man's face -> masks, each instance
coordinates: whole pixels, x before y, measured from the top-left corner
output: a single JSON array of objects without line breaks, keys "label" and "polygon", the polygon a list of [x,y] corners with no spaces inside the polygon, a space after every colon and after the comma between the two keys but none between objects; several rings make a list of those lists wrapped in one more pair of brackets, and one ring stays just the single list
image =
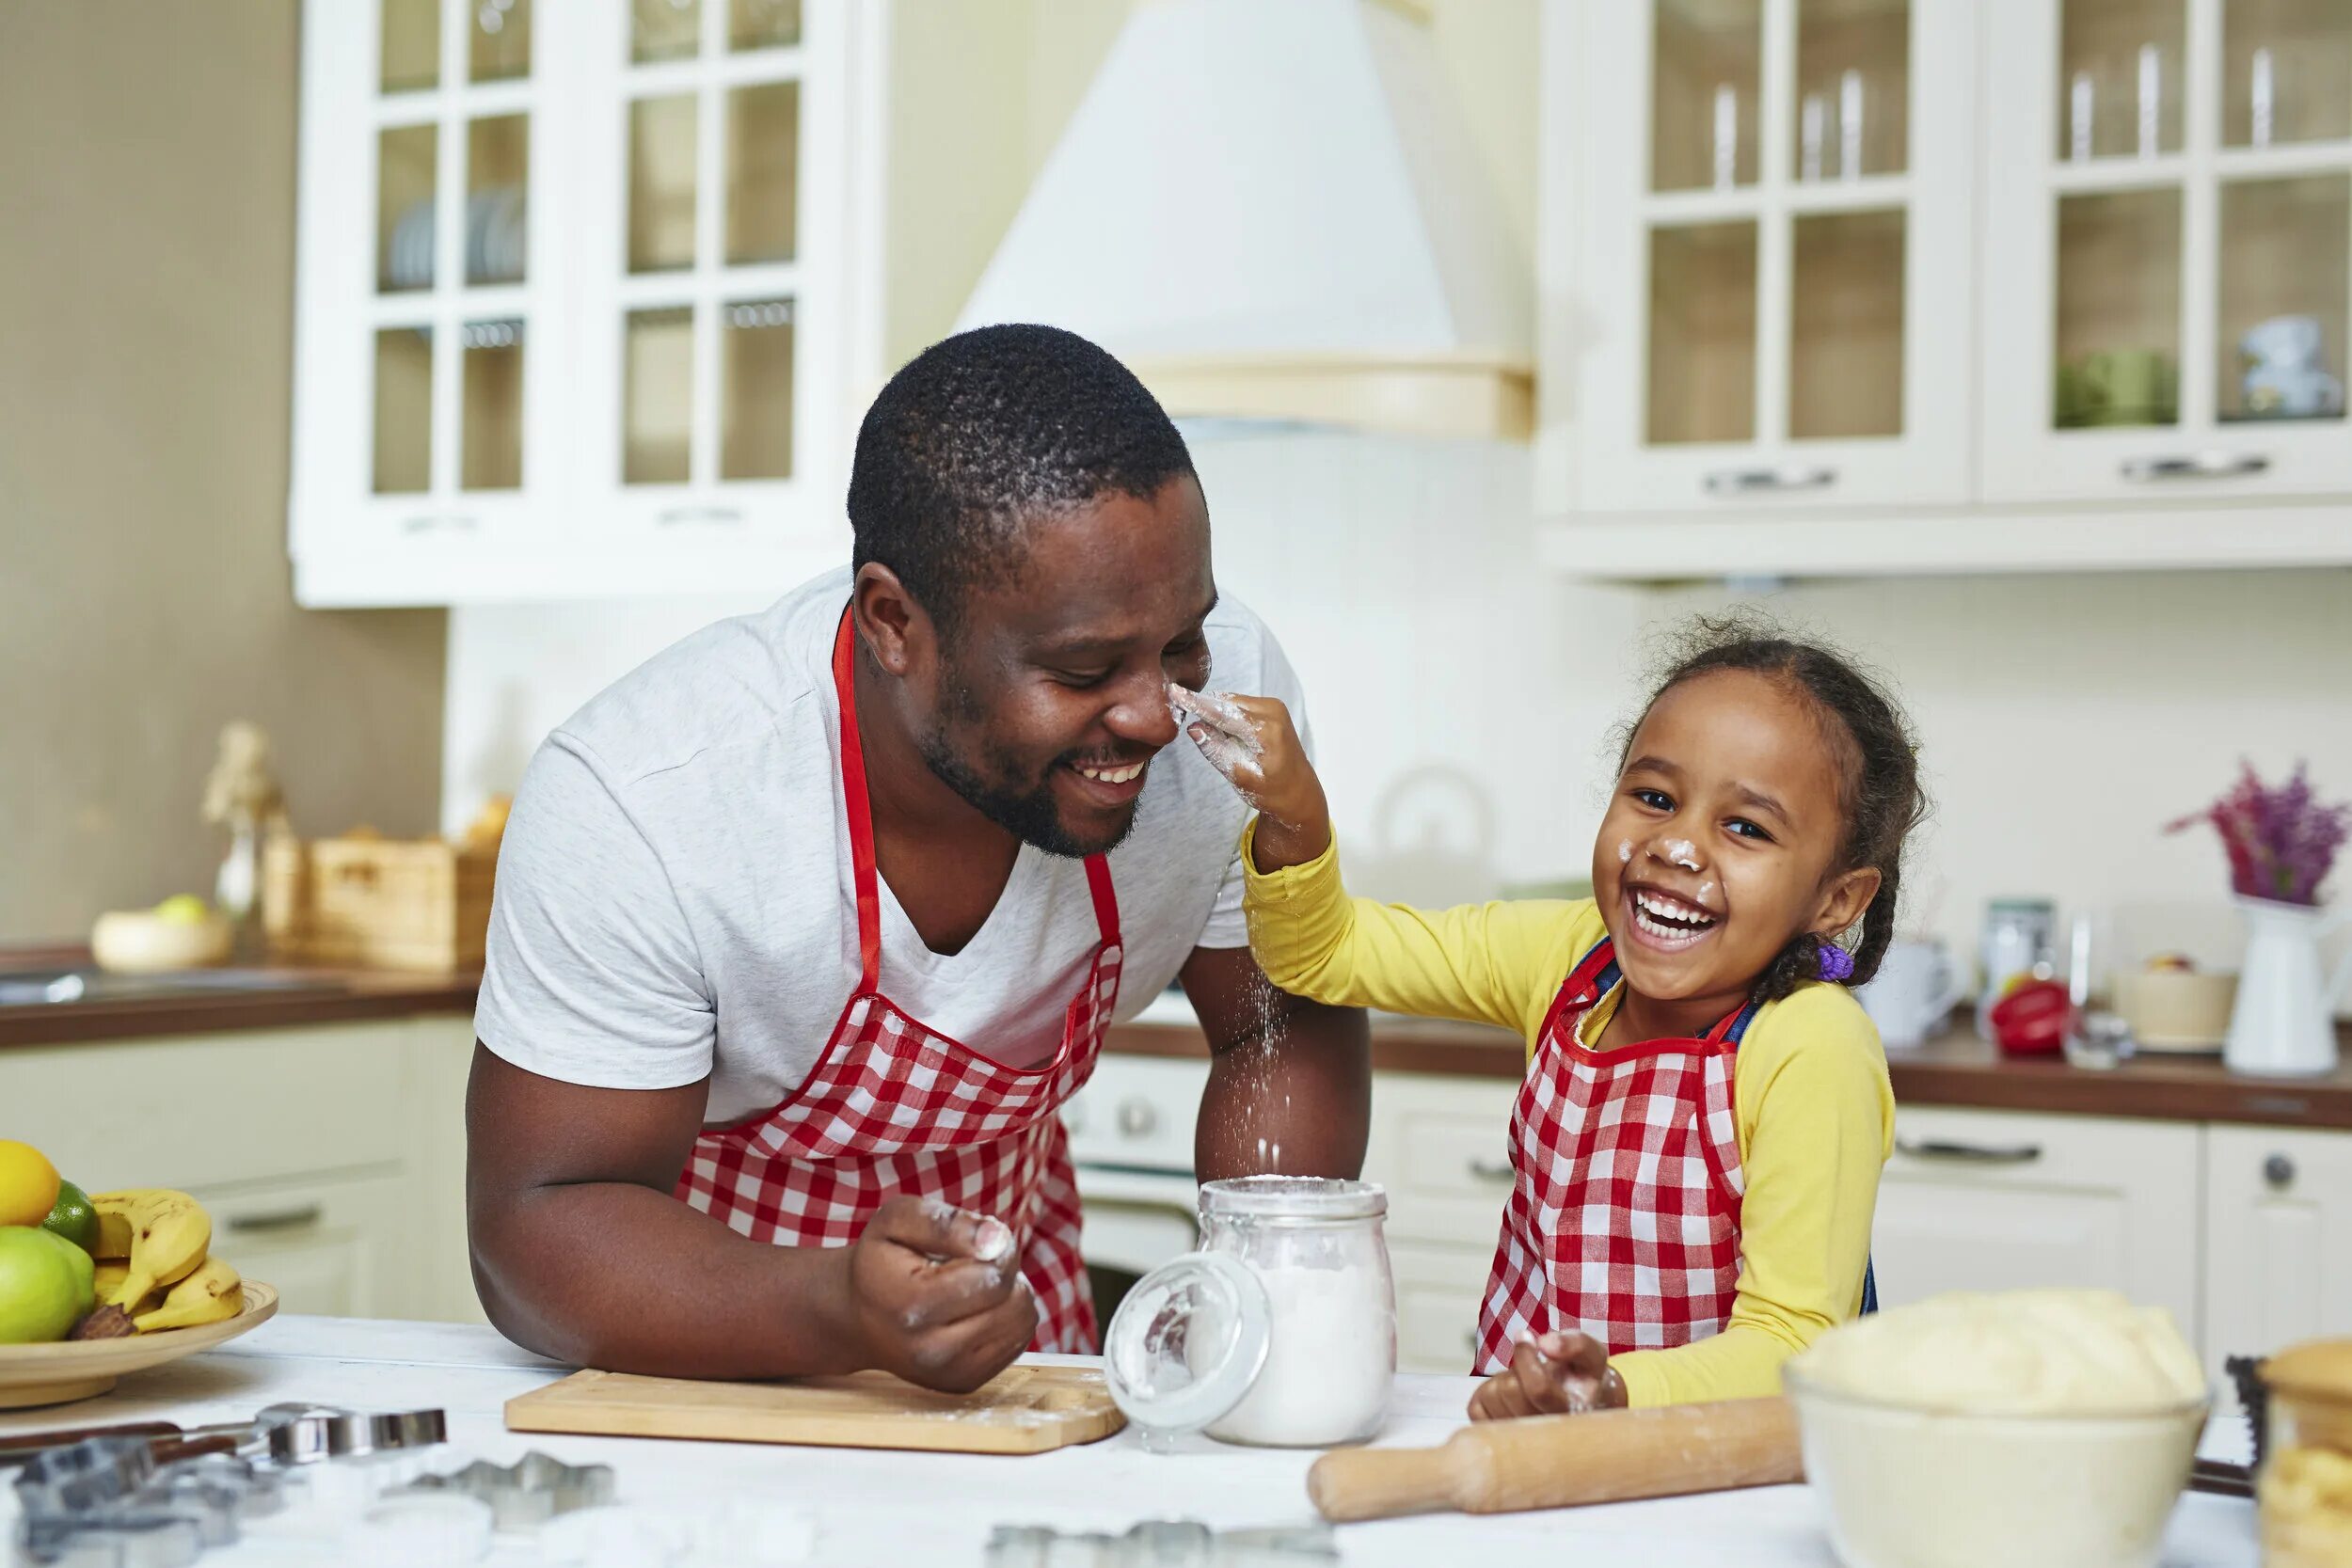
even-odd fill
[{"label": "man's face", "polygon": [[990,819],[1050,853],[1076,857],[1106,852],[1130,832],[1152,757],[1180,733],[1164,690],[1170,680],[1197,689],[1208,679],[1210,655],[1202,625],[1216,600],[1206,505],[1197,482],[1180,476],[1148,499],[1110,493],[1068,513],[1027,523],[1021,564],[1008,578],[968,589],[956,627],[946,637],[930,710],[916,725],[922,755],[935,773]]}]

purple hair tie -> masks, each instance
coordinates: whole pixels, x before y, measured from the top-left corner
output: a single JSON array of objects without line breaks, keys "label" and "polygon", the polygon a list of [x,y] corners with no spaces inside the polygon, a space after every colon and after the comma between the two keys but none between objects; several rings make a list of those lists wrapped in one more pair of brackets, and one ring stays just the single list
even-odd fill
[{"label": "purple hair tie", "polygon": [[1842,983],[1851,977],[1854,972],[1853,958],[1846,949],[1834,942],[1824,942],[1820,943],[1818,962],[1820,978],[1824,981]]}]

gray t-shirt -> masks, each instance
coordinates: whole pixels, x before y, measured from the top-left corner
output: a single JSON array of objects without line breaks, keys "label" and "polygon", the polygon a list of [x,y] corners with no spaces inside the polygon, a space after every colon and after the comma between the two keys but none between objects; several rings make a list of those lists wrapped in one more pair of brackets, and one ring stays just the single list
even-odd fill
[{"label": "gray t-shirt", "polygon": [[[715,624],[656,657],[593,700],[543,743],[520,784],[501,849],[476,1034],[503,1059],[543,1076],[597,1087],[668,1088],[712,1077],[706,1124],[743,1120],[786,1100],[813,1070],[860,973],[831,654],[851,578],[845,568],[803,586],[762,613]],[[996,909],[960,954],[931,953],[882,881],[882,990],[914,1018],[1013,1066],[1049,1058],[1099,939],[1082,863],[1023,847]],[[1168,984],[1195,947],[1246,946],[1237,844],[1248,809],[1187,740],[1155,758],[1131,834],[1109,857],[1126,949],[1117,1015],[1130,1018]],[[1296,675],[1257,616],[1227,598],[1207,621],[1215,689],[1279,696],[1306,727]]]}]

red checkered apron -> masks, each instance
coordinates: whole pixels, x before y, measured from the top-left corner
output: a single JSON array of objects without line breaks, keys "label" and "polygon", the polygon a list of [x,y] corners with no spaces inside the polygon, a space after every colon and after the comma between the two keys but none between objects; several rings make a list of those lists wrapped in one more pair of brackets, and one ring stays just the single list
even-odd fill
[{"label": "red checkered apron", "polygon": [[794,1094],[765,1115],[698,1137],[675,1194],[750,1238],[792,1245],[846,1245],[856,1240],[883,1198],[908,1193],[995,1216],[1014,1230],[1041,1316],[1034,1350],[1089,1354],[1097,1346],[1093,1307],[1079,1248],[1080,1209],[1058,1109],[1091,1076],[1115,1004],[1122,955],[1115,894],[1102,856],[1084,863],[1101,937],[1086,983],[1069,1006],[1061,1045],[1050,1064],[1025,1071],[1005,1067],[908,1016],[882,993],[879,897],[869,802],[852,691],[853,636],[845,613],[834,659],[863,972],[816,1069]]},{"label": "red checkered apron", "polygon": [[1516,1177],[1480,1322],[1476,1370],[1486,1375],[1505,1369],[1519,1339],[1558,1329],[1581,1330],[1613,1353],[1677,1346],[1721,1332],[1734,1305],[1740,1264],[1740,1213],[1744,1184],[1736,1137],[1732,1062],[1755,1006],[1719,1022],[1701,1039],[1657,1039],[1595,1052],[1578,1037],[1581,1021],[1620,978],[1606,937],[1573,969],[1554,1002],[1515,1108],[1512,1156]]}]

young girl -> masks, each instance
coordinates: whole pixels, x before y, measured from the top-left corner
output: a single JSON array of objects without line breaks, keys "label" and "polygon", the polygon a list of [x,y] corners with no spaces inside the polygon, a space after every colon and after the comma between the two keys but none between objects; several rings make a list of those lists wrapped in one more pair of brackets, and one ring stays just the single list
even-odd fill
[{"label": "young girl", "polygon": [[1512,1121],[1514,1184],[1481,1317],[1473,1418],[1758,1396],[1777,1392],[1781,1361],[1863,1308],[1876,1185],[1891,1142],[1893,1101],[1879,1036],[1846,987],[1869,979],[1890,942],[1903,841],[1925,811],[1906,721],[1886,692],[1831,650],[1732,625],[1703,624],[1631,729],[1593,855],[1591,900],[1502,902],[1428,912],[1346,896],[1321,785],[1279,703],[1176,692],[1193,739],[1260,811],[1244,838],[1252,950],[1274,983],[1311,1001],[1502,1024],[1527,1038],[1530,1063]]}]

